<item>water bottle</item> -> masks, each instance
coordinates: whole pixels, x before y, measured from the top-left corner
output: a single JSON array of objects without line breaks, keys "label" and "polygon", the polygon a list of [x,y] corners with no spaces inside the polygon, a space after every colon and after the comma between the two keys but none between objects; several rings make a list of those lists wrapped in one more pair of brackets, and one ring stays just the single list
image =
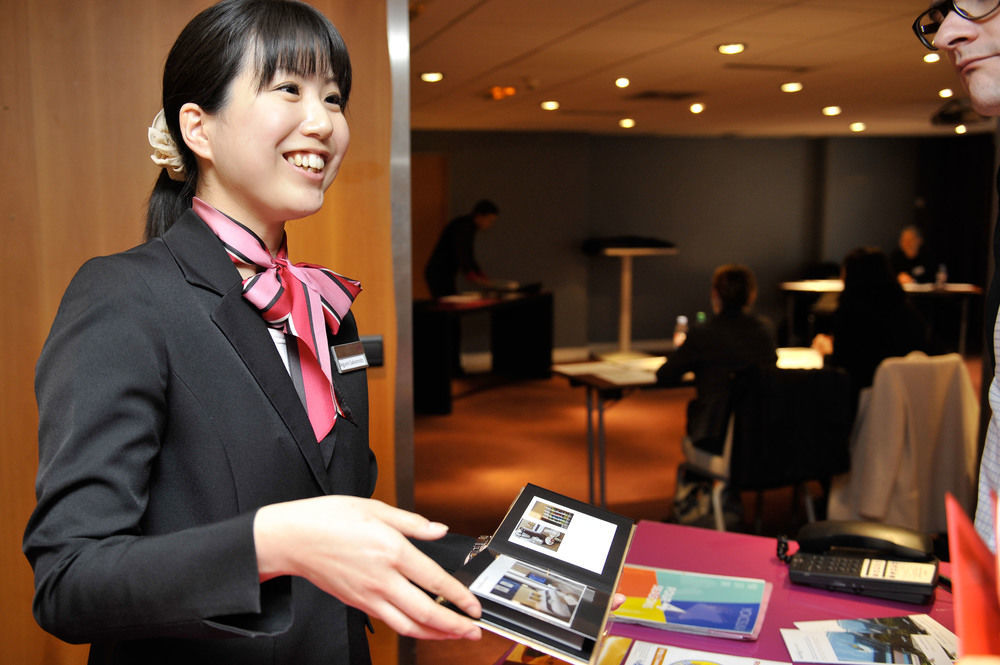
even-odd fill
[{"label": "water bottle", "polygon": [[939,289],[943,289],[948,281],[947,269],[945,264],[942,263],[938,266],[935,278],[935,287]]},{"label": "water bottle", "polygon": [[688,329],[688,318],[684,315],[679,315],[676,320],[673,336],[673,342],[676,349],[683,345],[686,340]]}]

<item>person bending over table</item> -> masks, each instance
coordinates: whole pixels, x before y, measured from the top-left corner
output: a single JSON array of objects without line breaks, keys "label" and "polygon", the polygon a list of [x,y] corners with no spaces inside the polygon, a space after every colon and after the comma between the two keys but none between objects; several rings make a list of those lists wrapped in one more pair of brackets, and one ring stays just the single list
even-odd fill
[{"label": "person bending over table", "polygon": [[488,229],[494,224],[499,214],[499,207],[492,201],[484,199],[477,202],[470,213],[455,218],[448,223],[439,237],[425,268],[425,278],[433,299],[458,293],[456,279],[460,274],[475,284],[486,285],[491,282],[475,259],[474,242],[478,231]]}]

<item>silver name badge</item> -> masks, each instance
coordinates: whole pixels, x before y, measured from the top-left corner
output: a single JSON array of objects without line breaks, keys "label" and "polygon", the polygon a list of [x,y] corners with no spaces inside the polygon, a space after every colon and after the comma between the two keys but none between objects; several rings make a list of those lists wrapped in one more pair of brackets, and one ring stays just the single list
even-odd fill
[{"label": "silver name badge", "polygon": [[341,374],[366,368],[369,366],[362,343],[359,341],[355,341],[331,347],[333,355],[338,370]]}]

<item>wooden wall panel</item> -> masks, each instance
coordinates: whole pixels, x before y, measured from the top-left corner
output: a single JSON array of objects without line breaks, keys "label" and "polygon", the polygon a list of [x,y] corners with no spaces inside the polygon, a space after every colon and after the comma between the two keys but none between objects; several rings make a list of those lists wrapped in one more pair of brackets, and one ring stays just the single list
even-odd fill
[{"label": "wooden wall panel", "polygon": [[424,269],[441,232],[449,221],[448,156],[443,153],[432,153],[425,152],[411,154],[412,204],[411,243],[412,247],[412,290],[414,299],[423,299],[431,297],[424,276]]},{"label": "wooden wall panel", "polygon": [[[128,248],[141,240],[146,198],[157,174],[150,160],[145,130],[159,106],[162,65],[171,44],[186,21],[211,2],[202,0],[161,0],[133,3],[106,0],[0,0],[0,54],[5,68],[0,80],[0,137],[6,158],[0,165],[4,236],[0,274],[9,320],[0,329],[0,425],[0,606],[0,638],[6,662],[65,664],[86,662],[86,648],[64,644],[41,631],[31,618],[31,570],[19,549],[23,528],[33,506],[37,417],[32,388],[34,364],[68,280],[86,258]],[[355,308],[363,334],[383,334],[386,344],[386,367],[371,371],[372,445],[381,461],[377,497],[394,503],[393,374],[395,370],[395,324],[390,233],[391,221],[389,169],[390,107],[385,101],[390,94],[384,3],[343,0],[316,0],[315,4],[345,33],[356,76],[348,113],[353,144],[321,214],[289,225],[292,259],[314,261],[361,280],[365,289]],[[381,629],[373,642],[373,653],[380,664],[396,663],[397,642],[389,629]]]}]

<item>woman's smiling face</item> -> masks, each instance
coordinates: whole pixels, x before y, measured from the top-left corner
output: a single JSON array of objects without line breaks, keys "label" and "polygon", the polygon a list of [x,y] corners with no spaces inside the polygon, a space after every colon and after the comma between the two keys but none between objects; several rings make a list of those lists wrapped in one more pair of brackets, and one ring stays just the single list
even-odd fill
[{"label": "woman's smiling face", "polygon": [[218,209],[252,228],[264,238],[263,228],[312,214],[322,206],[325,191],[333,181],[349,145],[349,128],[343,112],[340,88],[334,79],[325,73],[306,75],[279,70],[270,81],[260,86],[251,59],[247,59],[240,73],[232,82],[225,105],[217,113],[204,115],[204,137],[210,153],[203,159],[197,195]]}]

